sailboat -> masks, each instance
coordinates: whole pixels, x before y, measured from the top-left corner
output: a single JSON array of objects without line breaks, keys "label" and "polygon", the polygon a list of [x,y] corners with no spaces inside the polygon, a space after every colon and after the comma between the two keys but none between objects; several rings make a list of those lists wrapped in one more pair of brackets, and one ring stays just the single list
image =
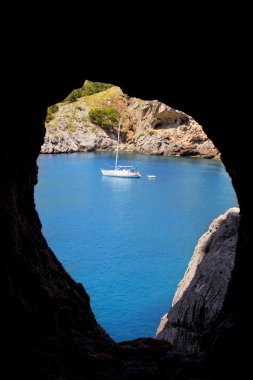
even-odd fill
[{"label": "sailboat", "polygon": [[114,168],[112,169],[101,169],[101,174],[104,176],[120,177],[129,178],[140,178],[141,176],[139,171],[137,167],[135,166],[122,166],[118,165],[119,146],[120,136],[120,130],[121,124],[119,119],[119,125],[117,141],[116,155]]}]

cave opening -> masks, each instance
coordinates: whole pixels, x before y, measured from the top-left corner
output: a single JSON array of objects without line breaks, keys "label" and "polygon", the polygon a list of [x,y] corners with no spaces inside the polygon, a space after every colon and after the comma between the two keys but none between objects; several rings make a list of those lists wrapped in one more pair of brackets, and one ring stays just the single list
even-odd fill
[{"label": "cave opening", "polygon": [[[99,169],[105,161],[112,160],[114,153],[102,153],[97,145],[87,147],[82,139],[81,149],[87,152],[80,153],[64,154],[63,150],[57,151],[67,139],[66,130],[72,138],[83,122],[81,112],[88,112],[79,97],[68,103],[72,110],[65,125],[55,123],[55,117],[62,121],[61,106],[66,118],[68,102],[48,108],[55,112],[48,113],[47,121],[53,125],[53,134],[46,133],[47,145],[52,149],[39,157],[39,182],[36,189],[36,204],[43,226],[43,230],[48,242],[65,268],[77,282],[82,283],[91,297],[91,305],[98,321],[115,341],[129,340],[144,336],[154,337],[161,317],[169,310],[175,290],[185,271],[198,239],[207,229],[212,220],[237,203],[228,176],[220,161],[200,160],[166,156],[166,151],[149,157],[126,152],[120,154],[125,164],[133,160],[142,163],[143,177],[139,183],[122,181],[105,181],[99,174]],[[161,113],[165,115],[165,122],[152,120],[153,130],[164,129],[180,130],[180,135],[185,135],[189,129],[189,117],[179,111],[171,110],[171,119],[168,123],[168,110],[158,103],[151,106],[144,103],[136,105],[136,98],[133,98],[133,109],[139,108],[147,114],[147,108],[161,108]],[[206,136],[202,135],[200,129],[193,123],[194,130],[188,139],[188,146],[180,152],[181,156],[195,156],[205,157],[206,149],[214,150]],[[141,140],[145,131],[149,141],[155,137],[148,125],[138,134],[136,125],[132,125],[125,116],[125,135],[132,144],[133,134],[128,135],[127,126]],[[156,181],[152,183],[146,179],[151,169],[158,174]],[[193,145],[197,143],[204,146],[201,153]],[[93,126],[85,127],[93,133],[98,132]],[[143,327],[143,314],[150,316]],[[163,140],[171,141],[172,137],[161,135]],[[176,148],[174,154],[178,155],[178,150],[183,149],[175,144]],[[150,304],[156,304],[159,299],[159,305],[152,308]],[[63,153],[55,156],[49,153]],[[193,214],[196,219],[190,219]],[[113,98],[113,105],[117,103]],[[189,140],[192,145],[189,149]],[[102,148],[104,142],[100,141]],[[128,263],[129,256],[132,261]]]},{"label": "cave opening", "polygon": [[[112,379],[130,378],[132,374],[148,378],[151,372],[160,378],[196,375],[201,379],[213,371],[215,379],[218,372],[226,373],[231,367],[230,374],[236,364],[245,363],[245,353],[238,350],[246,335],[246,325],[245,320],[250,321],[249,309],[245,306],[250,290],[248,256],[250,248],[249,215],[247,208],[248,195],[245,191],[247,180],[243,172],[246,164],[245,139],[230,127],[235,124],[234,114],[230,126],[226,126],[227,114],[222,111],[224,129],[216,125],[216,116],[201,103],[193,109],[190,103],[191,115],[198,115],[208,135],[219,149],[226,168],[231,177],[238,196],[242,217],[237,254],[237,264],[231,280],[230,292],[217,324],[208,330],[201,355],[197,357],[175,354],[170,345],[158,340],[139,339],[115,345],[106,332],[98,326],[90,307],[88,295],[81,284],[74,281],[64,269],[51,250],[41,232],[41,224],[34,208],[33,191],[37,176],[36,160],[39,154],[44,135],[43,122],[47,106],[66,96],[65,91],[50,80],[51,87],[39,88],[40,102],[35,99],[32,108],[21,107],[13,125],[16,134],[7,140],[3,148],[5,155],[2,161],[1,212],[2,243],[6,248],[1,267],[3,313],[2,311],[3,340],[7,348],[2,359],[3,366],[19,378],[25,373],[32,378],[62,376],[81,378],[92,369],[94,375],[102,379],[107,375]],[[68,83],[69,89],[73,88],[73,82],[71,78]],[[20,128],[20,114],[24,129]],[[134,84],[129,93],[139,86]],[[232,356],[234,366],[230,367]],[[150,370],[150,359],[153,365]],[[44,98],[40,95],[44,90]],[[187,106],[187,99],[183,98]]]},{"label": "cave opening", "polygon": [[[98,12],[80,12],[80,33],[76,32],[78,11],[74,6],[73,17],[55,17],[49,12],[50,24],[46,19],[40,23],[36,14],[28,19],[33,23],[25,23],[23,17],[12,16],[14,37],[7,33],[4,46],[3,74],[6,79],[3,113],[9,120],[3,124],[0,186],[1,262],[1,316],[2,336],[1,373],[7,378],[45,379],[52,378],[78,379],[89,378],[118,380],[139,378],[148,379],[206,379],[247,378],[252,371],[250,342],[251,338],[252,313],[249,303],[252,296],[252,248],[250,166],[252,145],[248,130],[250,105],[248,96],[251,80],[250,36],[248,17],[252,14],[243,7],[232,7],[229,14],[215,7],[208,7],[208,12],[195,12],[195,20],[190,13],[183,15],[183,9],[175,12],[176,28],[168,21],[167,13],[157,7],[158,17],[129,17],[124,25],[122,17],[118,18],[120,26],[104,14],[95,25],[93,15],[98,16]],[[240,206],[241,218],[235,269],[231,278],[228,296],[217,324],[208,330],[200,355],[181,355],[162,341],[141,339],[116,345],[97,324],[89,305],[89,298],[82,286],[71,279],[57,259],[41,233],[41,225],[34,207],[33,190],[37,176],[36,162],[44,135],[43,123],[47,107],[62,100],[71,90],[81,85],[84,76],[95,79],[99,69],[101,83],[118,82],[130,96],[134,94],[143,99],[159,99],[195,117],[221,153],[221,158],[232,180]],[[115,31],[123,31],[119,45],[114,39]],[[102,31],[99,39],[94,40],[94,25]],[[153,22],[156,18],[160,24],[155,35]],[[236,27],[240,19],[244,20],[240,28]],[[167,20],[161,23],[162,12]],[[200,309],[201,315],[205,315],[205,309]],[[86,22],[90,20],[92,24],[90,28]],[[74,28],[69,27],[72,19]]]}]

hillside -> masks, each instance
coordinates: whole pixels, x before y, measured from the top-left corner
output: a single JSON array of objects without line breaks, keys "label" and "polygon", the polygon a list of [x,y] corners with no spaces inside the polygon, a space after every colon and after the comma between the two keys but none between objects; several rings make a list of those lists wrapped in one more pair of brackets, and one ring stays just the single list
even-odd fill
[{"label": "hillside", "polygon": [[75,90],[63,101],[49,108],[46,123],[46,133],[44,143],[41,148],[41,153],[62,153],[67,152],[112,150],[116,149],[116,141],[119,117],[121,120],[120,150],[125,151],[172,156],[193,156],[205,158],[219,158],[219,152],[203,131],[202,127],[190,116],[156,100],[148,101],[128,96],[117,86],[95,82],[85,81],[83,87]]}]

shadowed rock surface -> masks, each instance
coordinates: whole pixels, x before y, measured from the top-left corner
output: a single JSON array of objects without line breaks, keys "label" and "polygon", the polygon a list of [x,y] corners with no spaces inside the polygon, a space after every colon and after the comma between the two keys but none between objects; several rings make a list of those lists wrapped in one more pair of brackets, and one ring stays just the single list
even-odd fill
[{"label": "shadowed rock surface", "polygon": [[223,309],[228,286],[234,265],[240,218],[238,208],[233,208],[213,221],[208,230],[199,240],[186,272],[178,287],[173,300],[173,306],[167,315],[162,318],[161,324],[158,328],[157,335],[158,339],[163,339],[171,343],[174,349],[184,352],[195,353],[201,351],[205,337],[215,325]]},{"label": "shadowed rock surface", "polygon": [[[249,45],[242,43],[244,38],[252,34],[247,29],[252,23],[247,18],[247,13],[231,7],[230,12],[208,8],[208,17],[200,17],[198,8],[196,21],[183,13],[183,9],[171,14],[176,16],[177,28],[169,28],[171,18],[159,6],[157,15],[153,6],[151,19],[144,18],[152,28],[152,34],[141,30],[141,36],[131,35],[135,13],[132,9],[126,24],[116,18],[103,29],[99,41],[90,43],[90,38],[84,38],[84,26],[91,14],[80,12],[81,34],[76,30],[78,11],[74,14],[75,27],[70,27],[71,5],[68,5],[68,18],[52,17],[52,24],[61,23],[54,34],[46,20],[36,28],[37,19],[29,16],[32,26],[19,14],[15,23],[8,24],[8,30],[15,30],[14,37],[8,42],[6,51],[2,50],[2,76],[9,81],[2,91],[5,103],[2,107],[2,119],[6,115],[8,120],[2,123],[0,173],[0,222],[1,244],[0,287],[1,310],[0,317],[2,354],[0,358],[1,376],[6,379],[55,379],[78,380],[90,378],[103,379],[207,379],[246,378],[252,371],[252,308],[248,306],[252,296],[252,270],[253,266],[251,213],[252,191],[249,181],[252,144],[248,131],[251,105],[249,101],[252,68]],[[47,107],[64,99],[72,89],[80,87],[86,78],[106,83],[115,83],[131,96],[147,99],[157,99],[192,116],[199,123],[221,153],[221,158],[232,180],[239,202],[241,217],[235,264],[222,312],[216,324],[207,335],[200,354],[174,353],[168,343],[152,339],[132,341],[125,344],[115,344],[97,324],[91,311],[86,291],[71,279],[49,248],[41,233],[41,226],[34,207],[33,190],[37,180],[36,160],[43,142],[45,130],[43,125]],[[108,36],[114,36],[118,29],[126,32],[114,53],[115,45],[108,44]],[[159,19],[159,33],[155,34],[154,18]],[[166,47],[170,53],[169,59],[162,57]],[[185,25],[188,29],[178,32],[179,20],[181,29]],[[242,18],[243,22],[240,28],[234,28]],[[38,29],[45,38],[39,38]],[[89,29],[92,34],[94,23]]]}]

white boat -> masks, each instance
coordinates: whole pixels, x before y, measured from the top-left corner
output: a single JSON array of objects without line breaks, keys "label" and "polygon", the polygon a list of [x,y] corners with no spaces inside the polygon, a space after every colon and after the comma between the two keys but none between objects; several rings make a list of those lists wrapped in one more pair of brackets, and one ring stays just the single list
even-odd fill
[{"label": "white boat", "polygon": [[118,163],[119,148],[120,130],[120,120],[119,122],[119,126],[117,142],[116,154],[115,165],[113,169],[101,169],[101,174],[104,176],[120,177],[131,178],[140,178],[141,176],[140,172],[136,166],[119,166]]},{"label": "white boat", "polygon": [[119,177],[134,178],[140,178],[141,176],[137,168],[133,166],[118,166],[114,168],[116,169],[101,169],[101,171],[102,175],[107,176]]},{"label": "white boat", "polygon": [[148,175],[146,176],[150,179],[155,179],[156,177],[156,175]]}]

